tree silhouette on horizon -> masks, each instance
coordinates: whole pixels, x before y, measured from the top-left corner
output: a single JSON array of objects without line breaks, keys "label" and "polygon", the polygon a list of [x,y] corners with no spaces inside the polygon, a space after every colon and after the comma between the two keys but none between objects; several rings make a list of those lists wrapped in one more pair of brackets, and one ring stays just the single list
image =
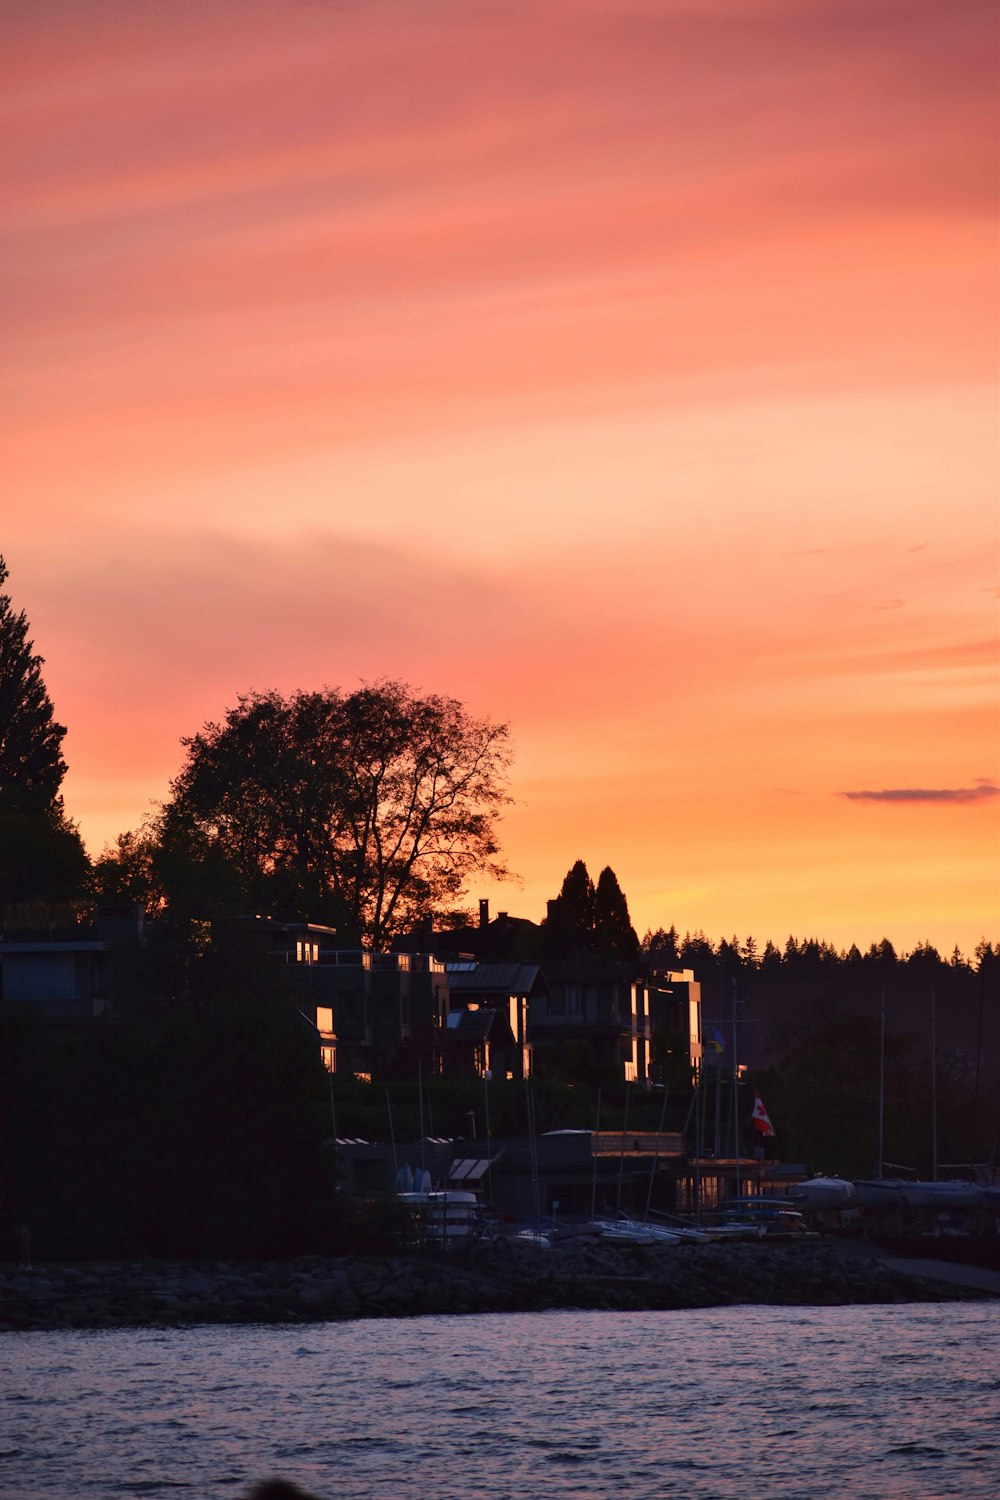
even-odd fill
[{"label": "tree silhouette on horizon", "polygon": [[[60,788],[67,768],[60,749],[67,730],[58,722],[41,673],[43,658],[34,651],[25,610],[16,611],[8,593],[0,592],[0,908],[66,901],[81,892],[89,865],[78,831],[66,818]],[[0,556],[0,591],[9,575],[4,559]]]}]

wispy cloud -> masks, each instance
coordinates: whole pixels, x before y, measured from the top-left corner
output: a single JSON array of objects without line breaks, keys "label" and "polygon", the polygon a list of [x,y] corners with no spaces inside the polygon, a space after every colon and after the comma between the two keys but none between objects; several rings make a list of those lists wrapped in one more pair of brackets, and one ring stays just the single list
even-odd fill
[{"label": "wispy cloud", "polygon": [[933,804],[950,803],[965,804],[976,803],[1000,796],[1000,787],[990,780],[980,779],[973,786],[960,788],[892,788],[877,790],[846,791],[838,794],[848,800],[890,803],[928,803]]}]

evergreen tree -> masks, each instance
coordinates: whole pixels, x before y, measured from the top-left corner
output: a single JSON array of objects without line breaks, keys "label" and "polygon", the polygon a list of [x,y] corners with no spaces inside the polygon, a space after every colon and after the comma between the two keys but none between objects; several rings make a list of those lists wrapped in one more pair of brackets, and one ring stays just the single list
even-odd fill
[{"label": "evergreen tree", "polygon": [[[0,797],[5,807],[50,808],[56,800],[66,768],[60,749],[66,729],[54,721],[53,708],[41,675],[42,658],[34,653],[25,613],[14,611],[9,595],[0,592]],[[9,574],[0,556],[0,588]]]},{"label": "evergreen tree", "polygon": [[679,945],[680,939],[676,926],[672,924],[668,931],[661,926],[656,929],[647,929],[641,942],[641,950],[647,958],[663,967],[676,968],[680,965]]},{"label": "evergreen tree", "polygon": [[583,860],[576,860],[564,879],[559,898],[563,917],[565,921],[588,937],[593,933],[595,913],[595,889]]},{"label": "evergreen tree", "polygon": [[564,877],[559,896],[548,903],[548,914],[545,924],[545,953],[550,958],[567,956],[575,951],[592,946],[594,935],[595,907],[595,889],[584,860],[577,860]]},{"label": "evergreen tree", "polygon": [[[57,723],[41,673],[43,659],[34,652],[25,613],[14,611],[9,595],[0,592],[0,907],[67,900],[79,893],[87,872],[86,856],[77,831],[66,819],[59,790],[66,768],[60,749],[66,730]],[[9,574],[0,556],[0,588]]]},{"label": "evergreen tree", "polygon": [[627,900],[612,869],[606,866],[599,875],[594,897],[594,948],[599,955],[607,959],[630,963],[638,957],[639,945],[636,933],[631,924]]}]

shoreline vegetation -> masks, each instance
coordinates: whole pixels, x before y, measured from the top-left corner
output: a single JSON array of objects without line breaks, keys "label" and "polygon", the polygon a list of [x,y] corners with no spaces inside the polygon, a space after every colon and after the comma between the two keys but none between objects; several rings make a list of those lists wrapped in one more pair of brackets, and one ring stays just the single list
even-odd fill
[{"label": "shoreline vegetation", "polygon": [[737,1305],[816,1306],[975,1300],[996,1295],[980,1286],[920,1274],[921,1261],[911,1270],[862,1242],[827,1239],[805,1243],[649,1247],[578,1243],[542,1249],[527,1241],[500,1241],[471,1261],[463,1256],[301,1257],[287,1261],[155,1261],[48,1263],[29,1268],[0,1265],[0,1332],[330,1322],[361,1318],[582,1309],[623,1311],[695,1309]]}]

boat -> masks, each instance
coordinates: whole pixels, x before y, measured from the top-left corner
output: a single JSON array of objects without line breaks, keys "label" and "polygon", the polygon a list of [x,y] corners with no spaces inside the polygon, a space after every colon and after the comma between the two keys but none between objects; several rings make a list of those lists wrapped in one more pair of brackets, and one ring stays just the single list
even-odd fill
[{"label": "boat", "polygon": [[841,1178],[817,1175],[797,1185],[788,1192],[790,1205],[808,1210],[838,1210],[858,1207],[858,1194],[854,1183]]},{"label": "boat", "polygon": [[448,1250],[464,1244],[472,1232],[479,1227],[482,1219],[481,1205],[473,1192],[455,1190],[399,1191],[397,1199],[412,1210],[423,1239],[428,1243],[437,1244]]},{"label": "boat", "polygon": [[862,1208],[934,1209],[942,1212],[954,1209],[968,1209],[987,1205],[989,1193],[979,1184],[962,1180],[875,1179],[871,1180],[859,1180],[854,1183],[858,1202]]},{"label": "boat", "polygon": [[679,1245],[687,1243],[705,1243],[709,1237],[703,1231],[680,1225],[655,1224],[648,1221],[638,1222],[620,1213],[615,1219],[593,1220],[593,1227],[599,1230],[602,1240],[639,1245]]},{"label": "boat", "polygon": [[706,1226],[710,1235],[714,1239],[752,1238],[763,1239],[798,1239],[811,1233],[802,1213],[790,1200],[781,1198],[742,1197],[724,1201]]},{"label": "boat", "polygon": [[982,1188],[977,1184],[960,1180],[917,1181],[900,1183],[900,1194],[902,1205],[911,1208],[933,1208],[941,1211],[974,1208],[982,1204],[985,1196]]},{"label": "boat", "polygon": [[901,1203],[901,1181],[894,1179],[867,1179],[865,1180],[855,1180],[854,1185],[859,1206],[864,1209],[898,1208]]}]

